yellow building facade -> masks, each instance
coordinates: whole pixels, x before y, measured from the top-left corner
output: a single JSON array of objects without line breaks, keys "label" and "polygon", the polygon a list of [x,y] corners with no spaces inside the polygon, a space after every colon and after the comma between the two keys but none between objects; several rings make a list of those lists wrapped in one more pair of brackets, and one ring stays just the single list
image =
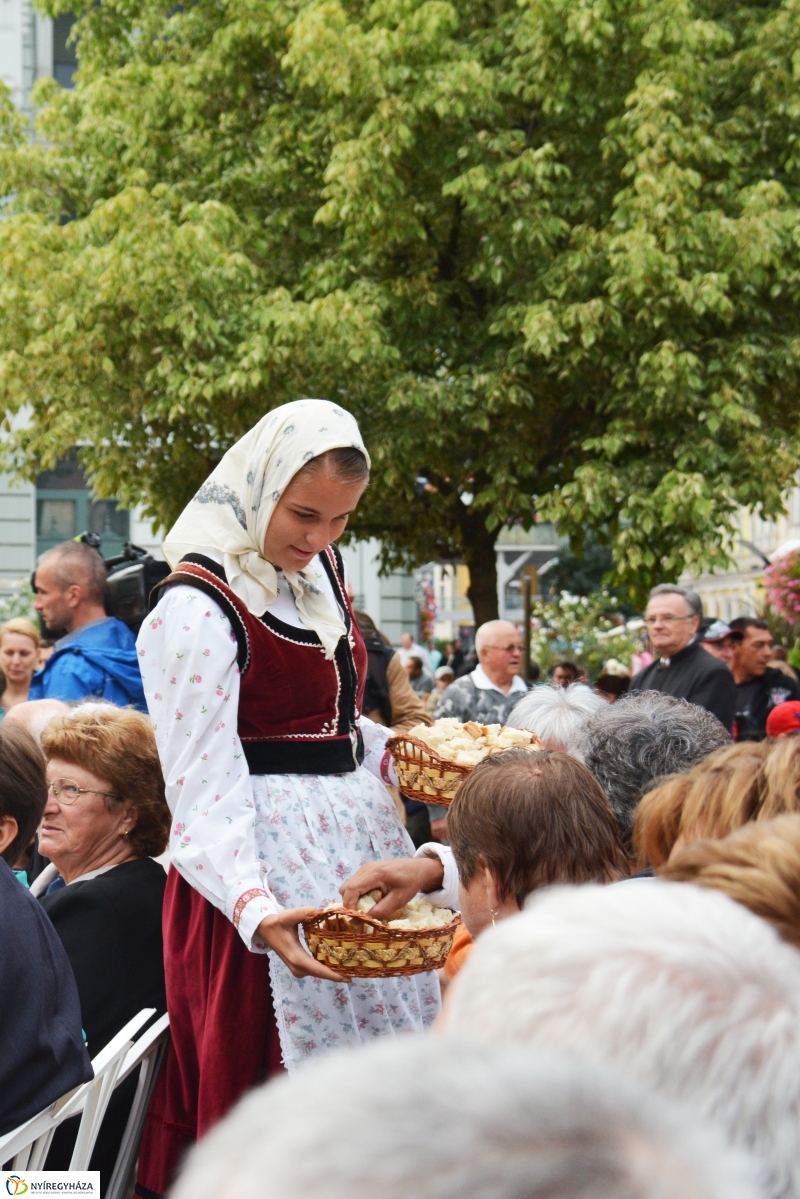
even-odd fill
[{"label": "yellow building facade", "polygon": [[800,487],[794,487],[788,496],[785,514],[775,520],[764,520],[754,513],[743,509],[739,513],[732,554],[734,560],[730,569],[696,576],[687,573],[682,576],[680,583],[696,590],[701,597],[706,615],[728,621],[740,615],[756,615],[762,606],[764,598],[764,573],[767,563],[779,549],[795,541],[800,545]]}]

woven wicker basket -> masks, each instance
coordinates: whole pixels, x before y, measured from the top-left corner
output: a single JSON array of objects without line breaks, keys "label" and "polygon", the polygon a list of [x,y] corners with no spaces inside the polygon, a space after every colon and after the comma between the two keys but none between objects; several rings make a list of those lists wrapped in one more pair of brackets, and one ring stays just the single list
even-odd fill
[{"label": "woven wicker basket", "polygon": [[449,806],[463,780],[470,774],[473,767],[458,765],[443,758],[433,749],[417,738],[404,734],[390,739],[386,746],[391,752],[401,791],[407,798],[435,805]]},{"label": "woven wicker basket", "polygon": [[416,974],[436,970],[443,966],[452,946],[454,934],[462,919],[457,915],[449,925],[440,928],[413,930],[392,929],[378,921],[371,921],[362,913],[342,908],[325,910],[303,924],[306,942],[313,957],[345,977],[358,978],[386,978]]},{"label": "woven wicker basket", "polygon": [[[462,782],[475,767],[459,765],[442,757],[433,749],[420,740],[407,734],[402,734],[388,740],[387,747],[391,752],[401,791],[407,798],[433,805],[449,806]],[[531,745],[521,747],[536,752],[543,748],[538,738],[534,737]]]}]

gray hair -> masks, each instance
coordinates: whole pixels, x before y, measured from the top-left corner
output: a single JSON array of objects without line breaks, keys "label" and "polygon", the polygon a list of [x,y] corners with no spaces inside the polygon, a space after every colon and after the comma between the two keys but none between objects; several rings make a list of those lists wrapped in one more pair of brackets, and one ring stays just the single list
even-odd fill
[{"label": "gray hair", "polygon": [[301,1072],[253,1092],[193,1151],[170,1199],[215,1199],[223,1193],[245,1199],[498,1199],[756,1199],[746,1163],[708,1130],[694,1127],[691,1118],[607,1069],[541,1051],[457,1042],[447,1038],[403,1038],[333,1054],[305,1066]]},{"label": "gray hair", "polygon": [[588,720],[575,738],[575,751],[595,776],[608,797],[625,845],[631,847],[634,810],[643,794],[659,781],[667,776],[685,771],[717,749],[731,742],[730,735],[716,717],[701,707],[654,691],[628,693],[613,705],[606,705]]},{"label": "gray hair", "polygon": [[508,725],[535,733],[547,748],[570,750],[578,732],[591,716],[608,706],[607,702],[584,684],[574,683],[565,688],[558,688],[548,685],[536,686],[515,705],[507,720]]},{"label": "gray hair", "polygon": [[583,1059],[612,1066],[684,1106],[688,1115],[714,1122],[730,1142],[757,1158],[764,1195],[772,1199],[797,1199],[800,1190],[800,957],[768,924],[725,895],[689,884],[642,879],[605,886],[559,887],[533,893],[521,914],[483,932],[448,997],[445,1033],[468,1041],[508,1042],[570,1052]]},{"label": "gray hair", "polygon": [[675,594],[680,595],[685,601],[689,609],[691,614],[703,619],[703,610],[701,598],[695,591],[673,584],[662,584],[654,587],[649,594],[649,600],[660,595]]},{"label": "gray hair", "polygon": [[87,599],[94,603],[103,604],[107,575],[105,564],[99,552],[84,542],[66,541],[45,552],[39,557],[37,566],[49,566],[59,587],[62,591],[73,585],[81,585],[85,590]]}]

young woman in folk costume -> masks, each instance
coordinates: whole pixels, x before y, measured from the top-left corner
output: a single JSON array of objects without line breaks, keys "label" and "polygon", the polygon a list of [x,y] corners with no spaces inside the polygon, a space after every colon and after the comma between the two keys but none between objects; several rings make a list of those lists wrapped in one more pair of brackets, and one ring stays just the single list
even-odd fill
[{"label": "young woman in folk costume", "polygon": [[290,1070],[314,1053],[406,1030],[421,1029],[435,1017],[439,1006],[439,983],[433,974],[392,980],[343,980],[310,957],[298,935],[298,923],[329,902],[340,901],[338,887],[365,862],[414,853],[381,777],[387,777],[387,730],[359,716],[368,658],[345,589],[341,559],[335,545],[368,482],[369,459],[354,418],[328,401],[300,400],[270,412],[226,454],[167,535],[163,551],[173,570],[137,640],[145,692],[154,725],[173,819],[164,921],[167,993],[173,1039],[150,1107],[140,1159],[138,1193],[149,1198],[167,1191],[182,1151],[221,1117],[243,1092],[283,1064]]}]

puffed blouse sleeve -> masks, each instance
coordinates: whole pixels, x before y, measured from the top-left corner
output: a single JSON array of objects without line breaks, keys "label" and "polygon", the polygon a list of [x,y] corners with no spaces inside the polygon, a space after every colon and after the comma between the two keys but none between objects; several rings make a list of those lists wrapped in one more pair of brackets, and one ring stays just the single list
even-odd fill
[{"label": "puffed blouse sleeve", "polygon": [[171,862],[186,880],[234,923],[248,948],[259,953],[267,950],[255,933],[262,919],[281,910],[268,888],[268,865],[257,858],[254,835],[254,804],[250,776],[237,730],[240,674],[236,659],[236,639],[228,619],[215,602],[191,586],[177,585],[168,591],[141,627],[137,647],[145,694],[156,737],[172,819],[169,849]]}]

